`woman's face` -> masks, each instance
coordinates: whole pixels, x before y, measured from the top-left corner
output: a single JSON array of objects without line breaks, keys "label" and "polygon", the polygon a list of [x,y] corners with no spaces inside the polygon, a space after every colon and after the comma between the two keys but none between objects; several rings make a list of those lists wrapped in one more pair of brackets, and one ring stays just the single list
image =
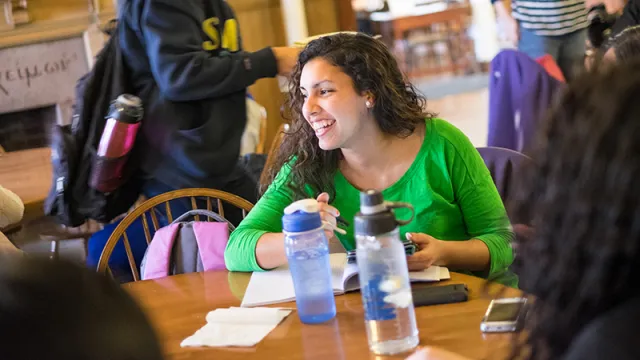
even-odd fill
[{"label": "woman's face", "polygon": [[304,117],[315,133],[319,140],[319,146],[324,150],[331,150],[341,148],[348,148],[352,142],[359,134],[368,121],[367,116],[368,108],[373,105],[372,100],[369,96],[358,93],[355,89],[352,79],[338,67],[334,66],[322,58],[316,58],[306,63],[303,68],[300,81],[300,90],[305,98],[302,109]]}]

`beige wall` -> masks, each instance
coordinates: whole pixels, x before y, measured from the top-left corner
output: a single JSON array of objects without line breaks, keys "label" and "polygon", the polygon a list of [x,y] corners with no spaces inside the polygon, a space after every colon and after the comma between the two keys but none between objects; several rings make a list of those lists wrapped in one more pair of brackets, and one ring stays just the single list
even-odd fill
[{"label": "beige wall", "polygon": [[[229,4],[234,8],[240,24],[244,45],[248,51],[254,51],[269,46],[285,46],[286,38],[282,14],[280,6],[280,0],[228,0]],[[268,114],[267,137],[267,144],[271,143],[282,121],[280,110],[285,96],[279,92],[277,80],[273,79],[261,79],[249,89],[259,103],[267,109]],[[339,31],[337,10],[335,4],[335,0],[305,0],[309,35]]]}]

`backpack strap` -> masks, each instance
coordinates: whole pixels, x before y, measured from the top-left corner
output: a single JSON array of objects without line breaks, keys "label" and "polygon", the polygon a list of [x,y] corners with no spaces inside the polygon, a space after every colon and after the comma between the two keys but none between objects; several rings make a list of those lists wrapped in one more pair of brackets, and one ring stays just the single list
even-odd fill
[{"label": "backpack strap", "polygon": [[229,238],[229,226],[224,222],[193,222],[192,225],[198,247],[198,251],[201,259],[204,271],[215,270],[222,270],[226,269],[224,254]]},{"label": "backpack strap", "polygon": [[161,278],[169,275],[171,255],[173,246],[174,245],[177,233],[180,227],[180,223],[173,223],[156,231],[152,240],[147,249],[145,256],[145,263],[141,270],[142,270],[142,280]]},{"label": "backpack strap", "polygon": [[209,217],[219,222],[223,223],[227,223],[229,227],[231,232],[235,230],[235,226],[226,219],[218,214],[212,211],[201,209],[197,209],[195,210],[191,210],[186,212],[174,220],[172,224],[175,224],[183,221],[188,218],[192,216],[200,215]]}]

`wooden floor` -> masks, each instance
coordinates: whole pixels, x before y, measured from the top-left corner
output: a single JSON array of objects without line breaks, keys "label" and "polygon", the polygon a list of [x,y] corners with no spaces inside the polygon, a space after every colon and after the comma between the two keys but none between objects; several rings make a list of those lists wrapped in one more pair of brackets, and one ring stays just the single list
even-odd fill
[{"label": "wooden floor", "polygon": [[437,113],[439,117],[448,121],[453,124],[465,133],[476,147],[486,146],[488,130],[488,89],[484,89],[479,91],[454,95],[439,99],[433,100],[428,100],[427,107],[429,111]]}]

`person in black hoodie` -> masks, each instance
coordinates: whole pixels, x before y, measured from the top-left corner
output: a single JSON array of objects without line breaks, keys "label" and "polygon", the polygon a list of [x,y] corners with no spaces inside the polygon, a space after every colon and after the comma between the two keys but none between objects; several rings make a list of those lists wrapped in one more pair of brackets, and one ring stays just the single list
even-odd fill
[{"label": "person in black hoodie", "polygon": [[[288,73],[295,63],[299,50],[292,48],[267,48],[254,52],[243,51],[238,23],[230,6],[223,0],[126,0],[120,5],[120,43],[136,94],[142,99],[145,114],[139,143],[143,149],[142,170],[148,179],[143,189],[144,196],[150,197],[176,189],[201,187],[218,189],[238,195],[253,203],[257,197],[257,185],[238,164],[241,139],[246,123],[246,88],[259,79]],[[237,224],[241,219],[240,212],[225,212],[228,219]]]}]

